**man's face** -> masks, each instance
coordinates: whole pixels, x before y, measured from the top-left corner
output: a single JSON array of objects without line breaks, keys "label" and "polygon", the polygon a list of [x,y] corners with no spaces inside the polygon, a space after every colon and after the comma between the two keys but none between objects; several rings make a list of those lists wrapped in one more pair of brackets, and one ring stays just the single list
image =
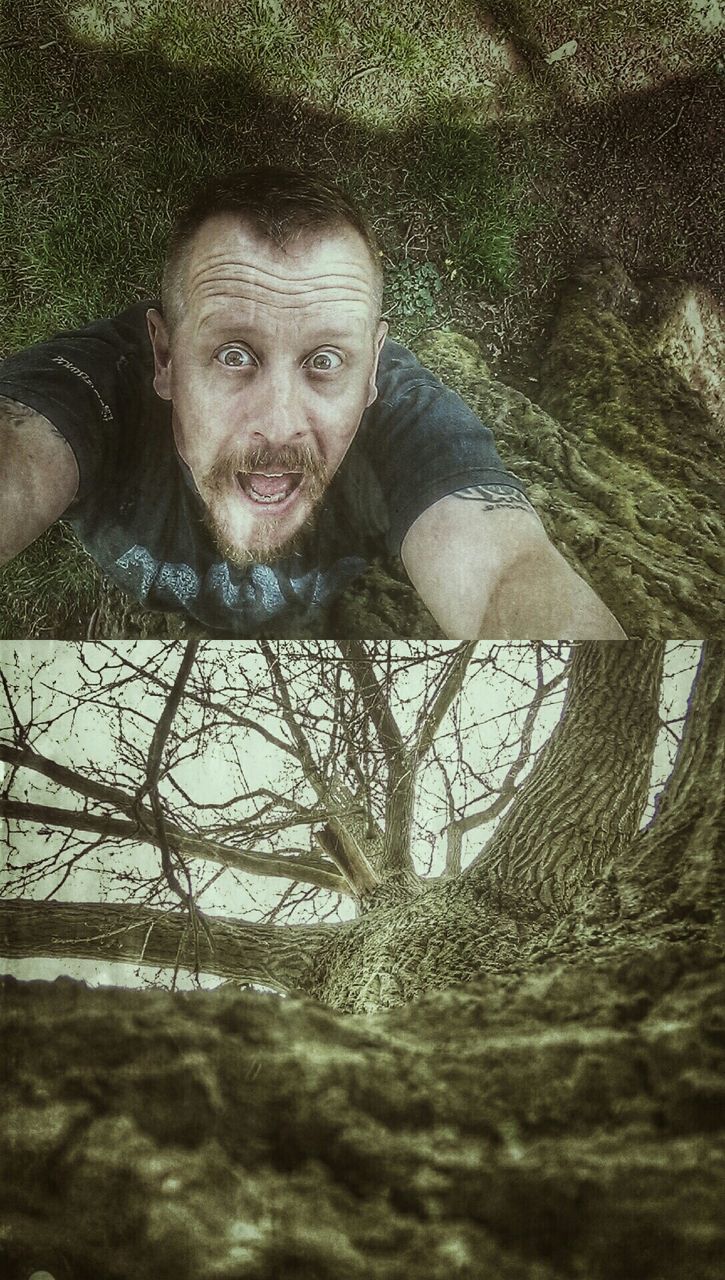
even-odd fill
[{"label": "man's face", "polygon": [[376,398],[375,373],[387,325],[376,320],[374,269],[364,242],[350,227],[295,239],[284,250],[227,214],[208,219],[196,236],[185,274],[183,315],[171,338],[160,314],[152,309],[147,318],[155,359],[155,391],[173,403],[173,429],[178,452],[189,467],[206,508],[211,531],[226,558],[239,562],[274,559],[293,545],[350,446],[365,408]]}]

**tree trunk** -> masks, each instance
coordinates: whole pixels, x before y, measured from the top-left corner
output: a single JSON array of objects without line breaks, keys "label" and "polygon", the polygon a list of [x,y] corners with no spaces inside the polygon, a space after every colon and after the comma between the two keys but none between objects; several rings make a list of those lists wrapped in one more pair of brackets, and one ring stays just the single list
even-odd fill
[{"label": "tree trunk", "polygon": [[452,1280],[696,1280],[722,1280],[725,1145],[722,1135],[724,974],[704,948],[671,944],[565,961],[552,959],[525,973],[508,972],[368,1019],[347,1019],[307,1001],[224,990],[191,994],[87,988],[75,983],[0,984],[0,1032],[4,1061],[0,1116],[0,1272],[6,1280],[25,1280],[41,1268],[59,1280]]}]

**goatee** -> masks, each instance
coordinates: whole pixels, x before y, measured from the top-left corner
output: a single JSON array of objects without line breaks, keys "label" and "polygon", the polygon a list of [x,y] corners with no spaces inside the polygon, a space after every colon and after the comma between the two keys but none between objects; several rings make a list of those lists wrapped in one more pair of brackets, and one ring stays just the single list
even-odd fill
[{"label": "goatee", "polygon": [[[308,447],[287,445],[276,451],[268,449],[241,449],[219,458],[205,474],[199,489],[205,504],[205,523],[218,549],[225,560],[240,567],[256,564],[272,564],[299,551],[315,522],[316,510],[328,487],[329,475],[323,461]],[[304,493],[300,496],[305,505],[306,516],[286,537],[282,531],[288,522],[285,516],[275,520],[272,501],[267,505],[260,504],[260,515],[253,519],[253,531],[247,544],[242,545],[233,536],[228,519],[214,509],[234,488],[240,488],[249,496],[252,475],[279,474],[286,476],[290,493],[304,485]]]}]

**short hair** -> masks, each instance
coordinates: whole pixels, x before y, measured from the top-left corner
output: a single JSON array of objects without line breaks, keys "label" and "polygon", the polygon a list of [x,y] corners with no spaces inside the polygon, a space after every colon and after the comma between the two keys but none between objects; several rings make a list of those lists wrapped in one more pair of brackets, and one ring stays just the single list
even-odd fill
[{"label": "short hair", "polygon": [[175,220],[168,245],[162,280],[162,309],[171,332],[180,320],[184,309],[184,276],[196,234],[209,219],[218,215],[233,214],[282,248],[298,233],[337,230],[342,226],[350,226],[359,234],[367,248],[375,274],[375,300],[378,317],[382,308],[382,269],[380,248],[367,214],[347,197],[340,188],[308,171],[269,165],[257,165],[243,168],[208,180],[196,190],[191,199]]}]

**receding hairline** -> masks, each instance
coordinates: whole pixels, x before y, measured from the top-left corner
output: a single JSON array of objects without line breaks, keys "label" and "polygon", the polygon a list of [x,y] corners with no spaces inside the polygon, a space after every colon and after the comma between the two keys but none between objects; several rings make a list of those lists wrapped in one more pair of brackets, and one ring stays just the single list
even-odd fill
[{"label": "receding hairline", "polygon": [[163,272],[162,304],[164,316],[169,331],[173,330],[183,318],[186,307],[185,287],[188,268],[202,232],[213,222],[224,222],[248,234],[262,244],[270,246],[284,256],[297,243],[313,240],[322,241],[344,233],[351,233],[362,246],[373,272],[374,321],[379,321],[382,311],[383,273],[381,258],[359,228],[342,213],[333,214],[328,221],[298,224],[294,223],[274,231],[259,223],[254,216],[245,210],[218,209],[209,211],[190,235],[179,245],[170,249]]}]

